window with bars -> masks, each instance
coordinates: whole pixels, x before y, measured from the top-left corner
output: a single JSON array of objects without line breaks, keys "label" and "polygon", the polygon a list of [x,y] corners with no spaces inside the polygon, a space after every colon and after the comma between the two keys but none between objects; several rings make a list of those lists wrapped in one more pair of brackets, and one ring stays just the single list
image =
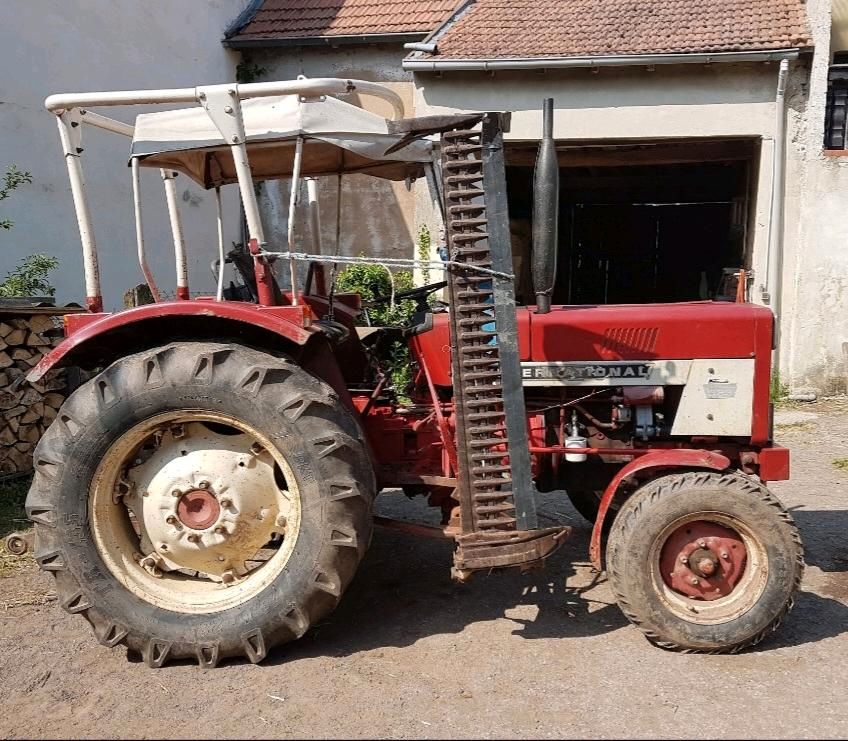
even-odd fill
[{"label": "window with bars", "polygon": [[826,109],[825,132],[825,139],[824,146],[826,150],[848,150],[848,51],[842,51],[834,54],[833,63],[829,70]]}]

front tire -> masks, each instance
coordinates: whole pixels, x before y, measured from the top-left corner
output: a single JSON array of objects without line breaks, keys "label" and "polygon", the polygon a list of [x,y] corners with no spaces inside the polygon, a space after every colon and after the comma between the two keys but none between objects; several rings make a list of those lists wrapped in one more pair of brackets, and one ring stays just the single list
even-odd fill
[{"label": "front tire", "polygon": [[621,610],[655,644],[666,649],[690,652],[733,653],[758,643],[776,629],[792,605],[803,575],[803,551],[800,536],[789,514],[763,484],[740,473],[691,472],[664,476],[644,485],[622,505],[609,536],[607,551],[607,574]]},{"label": "front tire", "polygon": [[85,616],[103,645],[124,644],[154,667],[173,659],[192,659],[211,667],[223,658],[242,655],[257,663],[272,646],[297,638],[336,606],[363,556],[370,539],[375,479],[359,426],[329,386],[287,360],[238,345],[185,342],[137,353],[117,361],[70,396],[35,450],[35,477],[25,505],[36,530],[36,558],[41,568],[54,574],[62,608]]}]

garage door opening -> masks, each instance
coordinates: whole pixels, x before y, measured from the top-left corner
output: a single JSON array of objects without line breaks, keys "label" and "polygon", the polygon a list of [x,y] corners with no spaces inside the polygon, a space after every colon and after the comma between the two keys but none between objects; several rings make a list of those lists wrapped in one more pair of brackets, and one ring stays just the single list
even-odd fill
[{"label": "garage door opening", "polygon": [[[565,304],[644,303],[721,298],[725,269],[749,267],[753,182],[759,143],[751,140],[692,141],[688,142],[558,146],[561,178],[557,285],[553,301]],[[507,150],[507,176],[513,244],[519,276],[519,299],[533,303],[529,271],[534,145],[517,144]]]}]

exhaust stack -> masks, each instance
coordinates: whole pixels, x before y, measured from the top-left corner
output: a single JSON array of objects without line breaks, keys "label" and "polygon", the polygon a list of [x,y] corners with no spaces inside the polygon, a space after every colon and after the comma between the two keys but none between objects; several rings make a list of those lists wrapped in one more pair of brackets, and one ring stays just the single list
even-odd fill
[{"label": "exhaust stack", "polygon": [[557,263],[559,191],[559,170],[555,144],[553,137],[553,98],[546,98],[543,102],[543,127],[542,138],[539,145],[534,175],[534,200],[532,226],[532,278],[537,306],[536,314],[550,313],[552,293],[554,288]]}]

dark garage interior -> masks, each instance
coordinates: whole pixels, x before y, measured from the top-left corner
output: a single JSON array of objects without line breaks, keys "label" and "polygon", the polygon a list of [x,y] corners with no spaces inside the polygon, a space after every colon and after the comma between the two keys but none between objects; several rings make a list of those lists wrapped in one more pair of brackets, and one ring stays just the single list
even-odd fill
[{"label": "dark garage interior", "polygon": [[[758,142],[742,139],[660,142],[581,144],[558,144],[560,171],[560,211],[557,286],[553,301],[562,304],[644,303],[715,298],[722,282],[723,269],[747,267]],[[532,303],[528,258],[531,229],[533,165],[536,145],[514,144],[507,149],[507,177],[514,251],[519,257],[519,299]]]}]

